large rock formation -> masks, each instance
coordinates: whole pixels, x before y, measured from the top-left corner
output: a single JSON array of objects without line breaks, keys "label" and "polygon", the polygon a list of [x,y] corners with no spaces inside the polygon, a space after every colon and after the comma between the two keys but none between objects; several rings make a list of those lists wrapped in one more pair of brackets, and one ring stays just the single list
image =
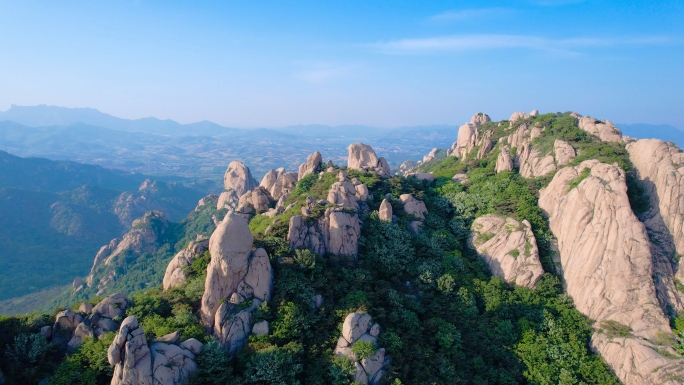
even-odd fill
[{"label": "large rock formation", "polygon": [[390,203],[387,199],[383,199],[379,209],[379,219],[383,221],[390,221],[390,223],[393,219],[393,211],[392,207]]},{"label": "large rock formation", "polygon": [[298,175],[298,179],[301,180],[305,176],[312,173],[318,172],[320,168],[322,160],[322,156],[320,152],[317,151],[307,157],[307,161],[300,165]]},{"label": "large rock formation", "polygon": [[599,120],[589,117],[581,117],[579,120],[579,128],[595,136],[602,141],[611,142],[623,142],[622,132],[614,126],[612,122],[607,120]]},{"label": "large rock formation", "polygon": [[114,294],[105,298],[93,307],[88,303],[83,303],[79,308],[79,313],[69,310],[64,310],[56,315],[55,322],[52,327],[47,326],[41,329],[41,334],[49,340],[61,345],[71,351],[83,343],[83,338],[98,338],[109,332],[116,331],[119,327],[118,323],[128,307],[130,306],[131,302],[127,297],[122,294]]},{"label": "large rock formation", "polygon": [[486,114],[480,112],[476,114],[471,118],[471,123],[477,126],[479,126],[482,124],[486,123],[491,122],[491,118]]},{"label": "large rock formation", "polygon": [[526,119],[530,117],[530,115],[526,113],[518,111],[517,111],[513,113],[509,119],[510,123],[513,123],[519,120]]},{"label": "large rock formation", "polygon": [[495,171],[498,173],[504,171],[512,171],[514,166],[513,162],[510,155],[510,151],[509,146],[502,146],[499,154],[497,160],[495,167]]},{"label": "large rock formation", "polygon": [[674,274],[680,281],[684,281],[684,270],[681,262],[677,264],[672,258],[675,254],[684,255],[684,153],[674,145],[657,139],[645,139],[626,145],[631,161],[637,171],[640,182],[649,198],[650,208],[646,213],[642,214],[640,218],[646,226],[651,237],[656,241],[651,242],[651,248],[654,258],[655,275],[657,276],[656,285],[661,303],[665,307],[670,306],[677,311],[684,309],[684,303],[674,283]]},{"label": "large rock formation", "polygon": [[515,165],[518,166],[520,174],[525,178],[542,176],[556,169],[554,158],[551,153],[543,154],[533,146],[532,141],[535,137],[541,135],[542,130],[539,126],[530,128],[528,123],[526,122],[519,125],[515,132],[506,137],[502,138],[501,142],[517,148],[514,160]]},{"label": "large rock formation", "polygon": [[380,384],[382,378],[386,371],[391,360],[384,348],[378,348],[373,356],[358,360],[356,356],[352,351],[354,344],[360,341],[369,342],[377,347],[380,331],[380,327],[377,323],[373,323],[371,316],[365,313],[350,313],[345,319],[342,331],[342,335],[339,339],[335,351],[335,355],[348,357],[355,365],[354,382],[361,384],[368,384],[375,385]]},{"label": "large rock formation", "polygon": [[287,238],[288,242],[292,248],[307,248],[319,255],[330,253],[335,255],[358,256],[358,239],[360,235],[360,225],[357,215],[348,212],[341,208],[327,208],[322,216],[316,219],[302,216],[293,216],[290,220]]},{"label": "large rock formation", "polygon": [[201,343],[193,338],[178,344],[178,332],[162,337],[149,346],[143,329],[139,324],[135,316],[129,316],[124,320],[118,333],[108,350],[108,362],[115,367],[111,385],[180,385],[186,383],[188,376],[198,368],[194,360],[196,355],[201,349]]},{"label": "large rock formation", "polygon": [[234,207],[237,203],[239,199],[244,193],[257,187],[257,184],[252,175],[248,167],[239,160],[234,160],[229,165],[224,175],[224,192],[221,193],[216,207],[219,209],[226,207]]},{"label": "large rock formation", "polygon": [[[209,242],[211,260],[208,267],[204,293],[200,310],[203,322],[230,354],[243,345],[252,327],[252,311],[263,302],[269,301],[272,293],[273,275],[268,256],[263,249],[252,250],[253,238],[245,219],[235,214],[229,213],[212,235]],[[251,305],[244,307],[242,302],[251,301]]]},{"label": "large rock formation", "polygon": [[191,208],[190,206],[195,198],[189,201],[185,198],[189,195],[195,195],[194,191],[188,189],[180,184],[171,182],[164,182],[147,179],[139,186],[138,191],[130,191],[122,192],[114,201],[112,210],[118,217],[120,222],[126,230],[130,229],[134,220],[151,211],[160,211],[164,212],[167,218],[178,221],[185,217]]},{"label": "large rock formation", "polygon": [[327,201],[336,206],[344,208],[351,208],[355,210],[360,209],[356,197],[357,193],[356,186],[351,182],[347,180],[344,172],[340,172],[338,176],[338,181],[333,184],[330,189],[327,196]]},{"label": "large rock formation", "polygon": [[399,166],[399,169],[398,174],[406,175],[408,172],[417,166],[417,165],[416,161],[406,160]]},{"label": "large rock formation", "polygon": [[428,154],[423,157],[422,162],[425,163],[430,161],[433,160],[439,151],[439,149],[437,148],[433,148]]},{"label": "large rock formation", "polygon": [[165,232],[168,227],[168,223],[163,213],[154,211],[146,213],[143,217],[135,220],[132,228],[129,232],[125,234],[121,241],[113,240],[107,245],[103,246],[97,254],[90,272],[86,280],[87,287],[92,287],[97,284],[98,290],[97,295],[104,293],[108,286],[115,278],[117,268],[125,262],[121,260],[124,255],[128,258],[132,256],[137,257],[145,253],[152,253],[156,251],[159,246],[161,237]]},{"label": "large rock formation", "polygon": [[390,170],[389,165],[383,157],[378,158],[371,146],[361,143],[353,143],[348,148],[348,168],[366,172],[367,171],[375,171],[381,176],[386,177],[390,177]]},{"label": "large rock formation", "polygon": [[[644,226],[633,214],[628,200],[625,173],[616,165],[603,164],[596,160],[588,160],[575,167],[566,167],[557,172],[550,184],[540,192],[539,205],[549,217],[550,228],[558,240],[557,247],[568,294],[573,298],[576,308],[585,315],[595,320],[599,326],[605,321],[613,321],[631,328],[634,338],[611,340],[608,335],[597,332],[592,339],[592,348],[603,356],[608,364],[625,384],[657,384],[674,383],[667,378],[674,372],[682,374],[681,362],[661,356],[646,339],[654,338],[658,332],[671,333],[669,322],[660,309],[652,277],[653,267],[648,235]],[[584,169],[589,169],[590,173],[585,179],[578,181]],[[654,372],[654,364],[661,369]]]},{"label": "large rock formation", "polygon": [[423,201],[416,199],[413,195],[409,194],[403,194],[399,197],[404,207],[404,211],[408,214],[411,215],[417,219],[409,222],[409,228],[414,234],[419,232],[421,230],[423,222],[422,221],[427,213],[427,209]]},{"label": "large rock formation", "polygon": [[488,265],[493,275],[500,277],[508,282],[533,289],[544,272],[540,260],[536,240],[532,232],[530,223],[526,220],[519,222],[512,218],[505,218],[490,214],[477,218],[472,224],[472,242],[478,252]]},{"label": "large rock formation", "polygon": [[576,155],[576,151],[568,142],[558,139],[554,140],[554,151],[556,163],[558,166],[562,166],[573,161]]},{"label": "large rock formation", "polygon": [[479,113],[471,118],[471,122],[466,123],[459,127],[457,140],[447,152],[447,156],[454,156],[466,159],[468,153],[477,146],[480,146],[476,157],[479,159],[483,158],[493,147],[493,143],[490,139],[492,131],[487,129],[481,136],[478,130],[479,125],[492,121],[486,114]]},{"label": "large rock formation", "polygon": [[184,249],[177,253],[167,266],[163,280],[163,289],[167,290],[185,283],[187,278],[184,271],[188,267],[208,249],[209,240],[206,238],[201,238],[195,241],[191,241]]},{"label": "large rock formation", "polygon": [[269,209],[272,201],[270,193],[263,187],[260,186],[256,188],[248,191],[239,198],[236,211],[238,212],[255,213],[263,213]]}]

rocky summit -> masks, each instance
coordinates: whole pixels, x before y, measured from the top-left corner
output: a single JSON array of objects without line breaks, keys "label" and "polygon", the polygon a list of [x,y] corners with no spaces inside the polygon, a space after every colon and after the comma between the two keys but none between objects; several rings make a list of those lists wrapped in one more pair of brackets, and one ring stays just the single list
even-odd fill
[{"label": "rocky summit", "polygon": [[123,210],[112,219],[132,222],[128,233],[101,246],[87,278],[69,277],[73,282],[60,296],[52,313],[0,318],[0,382],[13,383],[149,385],[212,384],[634,384],[684,384],[684,275],[680,256],[684,254],[684,153],[672,143],[654,139],[635,140],[625,136],[611,121],[577,114],[533,112],[514,112],[508,120],[494,121],[481,111],[453,132],[454,143],[446,150],[434,148],[421,158],[389,166],[386,149],[361,143],[349,144],[346,162],[323,161],[325,155],[313,148],[296,170],[272,169],[257,184],[248,165],[233,159],[225,172],[223,193],[205,196],[183,221],[174,222],[143,198],[164,186],[145,181],[140,194],[121,197]]}]

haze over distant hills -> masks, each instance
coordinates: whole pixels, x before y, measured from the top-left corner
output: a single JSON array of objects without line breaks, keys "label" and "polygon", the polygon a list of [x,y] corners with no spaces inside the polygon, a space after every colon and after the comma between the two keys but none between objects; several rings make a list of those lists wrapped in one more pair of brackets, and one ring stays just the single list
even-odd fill
[{"label": "haze over distant hills", "polygon": [[292,171],[315,149],[320,150],[326,160],[341,161],[346,160],[346,148],[351,142],[361,141],[370,144],[392,164],[397,165],[407,159],[419,159],[434,147],[448,148],[455,139],[458,126],[442,125],[407,127],[392,129],[354,125],[332,127],[323,125],[304,125],[281,128],[238,129],[225,127],[209,122],[186,124],[152,118],[133,120],[122,119],[88,108],[67,108],[41,105],[30,107],[13,106],[8,110],[0,113],[0,149],[21,156],[43,157],[60,160],[68,160],[154,175],[170,175],[194,178],[209,178],[220,179],[227,163],[234,159],[241,159],[251,167],[256,177],[260,177],[270,169],[284,166]]}]

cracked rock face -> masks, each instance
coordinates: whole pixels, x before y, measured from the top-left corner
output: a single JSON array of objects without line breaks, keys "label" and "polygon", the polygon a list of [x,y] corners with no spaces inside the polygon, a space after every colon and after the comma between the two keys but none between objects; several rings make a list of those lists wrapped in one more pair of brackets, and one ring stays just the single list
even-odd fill
[{"label": "cracked rock face", "polygon": [[[86,284],[90,287],[97,284],[99,290],[97,294],[99,295],[105,292],[110,282],[112,282],[116,274],[115,265],[121,263],[118,257],[125,252],[138,256],[147,253],[152,253],[156,251],[159,245],[159,239],[164,233],[168,227],[168,223],[163,213],[158,211],[146,212],[144,216],[133,221],[133,226],[131,230],[124,235],[121,241],[113,240],[107,245],[102,247],[95,258],[94,264],[86,280]],[[104,276],[103,272],[109,270]],[[96,278],[100,278],[98,283]]]},{"label": "cracked rock face", "polygon": [[322,160],[322,156],[320,152],[317,151],[307,157],[307,161],[301,164],[299,168],[298,176],[298,180],[301,180],[305,176],[309,174],[314,173],[319,171]]},{"label": "cracked rock face", "polygon": [[388,164],[384,158],[378,158],[371,146],[361,143],[353,143],[348,148],[348,168],[366,172],[367,171],[376,171],[381,176],[386,177],[390,177],[390,169]]},{"label": "cracked rock face", "polygon": [[[194,361],[196,355],[201,349],[201,343],[193,338],[178,345],[178,338],[171,340],[165,335],[149,346],[142,327],[138,323],[136,316],[129,316],[122,322],[120,330],[108,350],[108,362],[115,367],[111,385],[180,385],[185,384],[190,374],[197,369],[197,365]],[[162,343],[158,340],[170,340]]]},{"label": "cracked rock face", "polygon": [[247,166],[238,160],[234,160],[229,165],[224,175],[224,189],[225,191],[220,194],[217,206],[217,210],[225,207],[233,207],[244,193],[257,187],[257,183],[252,176],[251,172]]},{"label": "cracked rock face", "polygon": [[361,341],[369,342],[377,347],[378,337],[380,333],[380,327],[377,323],[373,323],[369,314],[350,313],[345,319],[343,326],[342,335],[338,340],[335,352],[338,356],[345,356],[355,362],[355,368],[354,381],[360,384],[369,384],[374,385],[379,384],[387,368],[391,361],[384,348],[379,348],[373,356],[364,358],[359,361],[352,351],[352,347],[356,342]]},{"label": "cracked rock face", "polygon": [[341,182],[335,182],[331,187],[328,193],[327,201],[336,206],[344,208],[350,208],[356,210],[360,209],[356,197],[357,193],[356,186],[352,183],[346,180]]},{"label": "cracked rock face", "polygon": [[478,218],[472,224],[473,233],[472,242],[478,253],[488,265],[492,274],[501,278],[508,282],[533,289],[544,273],[540,260],[536,240],[532,232],[530,223],[526,220],[519,222],[512,218],[505,218],[489,214]]},{"label": "cracked rock face", "polygon": [[494,170],[498,173],[504,171],[513,171],[513,162],[510,155],[510,149],[506,146],[502,146],[501,150],[498,156],[496,165]]},{"label": "cracked rock face", "polygon": [[554,140],[554,151],[556,162],[558,166],[562,166],[573,161],[576,155],[576,151],[568,142],[558,139]]},{"label": "cracked rock face", "polygon": [[236,212],[247,212],[254,211],[257,213],[262,213],[268,210],[271,202],[271,198],[269,192],[265,188],[261,187],[254,188],[256,189],[248,191],[240,197],[238,202]]},{"label": "cracked rock face", "polygon": [[599,120],[589,117],[581,117],[578,122],[579,128],[597,137],[602,141],[611,142],[623,142],[622,132],[614,126],[612,122],[607,120]]},{"label": "cracked rock face", "polygon": [[[252,326],[251,312],[262,302],[269,301],[272,293],[273,275],[268,256],[263,249],[252,250],[253,239],[246,220],[238,215],[229,213],[212,235],[209,242],[211,261],[208,267],[204,293],[200,310],[203,323],[217,338],[224,348],[229,350],[231,354],[244,343]],[[252,301],[252,306],[239,312],[240,305],[246,301]]]},{"label": "cracked rock face", "polygon": [[475,147],[476,143],[477,135],[477,126],[472,123],[465,123],[464,125],[460,126],[458,131],[457,140],[452,146],[450,153],[450,155],[458,157],[464,157],[471,149]]},{"label": "cracked rock face", "polygon": [[674,283],[674,273],[679,280],[684,280],[684,273],[681,262],[677,265],[670,257],[676,253],[680,255],[684,254],[684,153],[674,145],[657,139],[645,139],[626,145],[630,158],[637,172],[640,183],[649,198],[650,209],[639,216],[648,230],[650,236],[657,241],[651,242],[651,248],[654,258],[654,272],[657,277],[656,286],[661,304],[666,309],[668,305],[677,311],[684,309],[684,302]]},{"label": "cracked rock face", "polygon": [[415,234],[421,231],[423,222],[422,221],[427,213],[427,209],[423,201],[417,199],[410,194],[403,194],[399,197],[404,206],[404,210],[407,214],[412,215],[418,219],[410,222],[409,223],[409,228],[411,232]]},{"label": "cracked rock face", "polygon": [[303,216],[293,216],[290,221],[287,239],[292,248],[306,248],[319,255],[323,255],[328,252],[335,255],[358,256],[358,239],[360,235],[360,225],[357,215],[342,210],[338,208],[328,208],[322,216],[316,220]]},{"label": "cracked rock face", "polygon": [[189,266],[207,250],[208,250],[209,240],[205,239],[200,241],[191,241],[186,248],[177,253],[167,266],[163,280],[163,289],[167,290],[173,287],[177,287],[186,282],[187,278],[183,270]]},{"label": "cracked rock face", "polygon": [[[561,265],[568,292],[580,312],[600,323],[609,320],[631,327],[636,338],[630,338],[619,348],[609,342],[604,334],[595,333],[592,345],[625,384],[646,384],[667,383],[661,375],[681,366],[679,362],[658,355],[663,368],[656,373],[646,370],[653,354],[644,354],[649,344],[642,339],[653,338],[658,332],[671,333],[669,322],[660,309],[653,280],[653,259],[645,226],[634,216],[629,203],[624,171],[616,165],[603,164],[596,160],[588,160],[575,167],[567,167],[558,171],[549,185],[540,191],[539,205],[549,217],[550,228],[557,239]],[[585,168],[590,170],[590,175],[569,191],[570,186]],[[629,365],[625,367],[625,360],[629,360]]]}]

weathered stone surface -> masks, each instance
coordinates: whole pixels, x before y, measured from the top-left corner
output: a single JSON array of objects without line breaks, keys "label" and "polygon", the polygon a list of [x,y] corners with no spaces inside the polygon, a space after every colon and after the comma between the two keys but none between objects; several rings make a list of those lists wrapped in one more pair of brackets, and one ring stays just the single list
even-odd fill
[{"label": "weathered stone surface", "polygon": [[347,181],[340,182],[338,181],[333,184],[328,192],[327,199],[331,204],[344,208],[352,208],[358,211],[359,207],[356,196],[357,192],[355,186],[351,182]]},{"label": "weathered stone surface", "polygon": [[675,254],[684,255],[684,153],[671,143],[665,142],[658,139],[644,139],[626,145],[641,184],[649,198],[650,209],[639,217],[645,225],[652,239],[651,250],[654,257],[654,271],[656,278],[656,288],[661,305],[666,310],[668,306],[677,311],[684,310],[684,301],[674,282],[675,271],[677,280],[684,281],[684,271],[681,261],[678,265],[670,257]]},{"label": "weathered stone surface", "polygon": [[500,277],[508,282],[533,289],[544,272],[540,260],[536,240],[532,232],[530,223],[526,220],[519,222],[512,218],[505,218],[489,214],[478,218],[472,224],[473,233],[472,242],[481,257],[485,260],[493,275]]},{"label": "weathered stone surface", "polygon": [[290,221],[287,239],[291,247],[296,248],[307,248],[318,255],[322,255],[327,252],[336,255],[341,255],[354,256],[358,255],[358,238],[360,234],[360,225],[357,215],[343,211],[341,208],[328,208],[322,216],[314,221],[307,221],[301,216],[293,216]]},{"label": "weathered stone surface", "polygon": [[240,197],[235,212],[249,213],[254,212],[258,214],[266,211],[270,208],[271,200],[272,200],[269,192],[263,187],[260,186],[256,188],[248,191]]},{"label": "weathered stone surface", "polygon": [[433,160],[439,151],[439,149],[437,148],[433,148],[428,154],[423,157],[423,163]]},{"label": "weathered stone surface", "polygon": [[535,109],[535,110],[532,111],[529,115],[529,116],[534,117],[539,115],[539,111]]},{"label": "weathered stone surface", "polygon": [[194,354],[196,355],[200,353],[203,347],[203,344],[195,338],[191,338],[181,343],[180,346],[190,351]]},{"label": "weathered stone surface", "polygon": [[573,161],[576,155],[576,151],[568,142],[558,139],[554,140],[554,151],[556,163],[558,166],[562,166]]},{"label": "weathered stone surface", "polygon": [[142,328],[138,327],[138,322],[134,315],[125,319],[118,334],[108,349],[108,359],[110,364],[115,366],[111,385],[153,385],[152,364],[152,357]]},{"label": "weathered stone surface", "polygon": [[113,319],[123,316],[127,308],[130,306],[131,302],[124,294],[113,294],[100,301],[92,310],[92,316],[98,315],[101,318],[106,318]]},{"label": "weathered stone surface", "polygon": [[[356,357],[352,352],[352,346],[358,341],[365,341],[377,346],[377,338],[380,332],[380,328],[378,324],[373,324],[370,315],[363,313],[350,313],[345,319],[343,326],[342,335],[338,340],[335,352],[339,356],[346,356],[351,360],[356,361]],[[391,360],[384,348],[379,348],[373,356],[363,359],[359,362],[355,362],[355,366],[354,381],[361,384],[370,384],[374,385],[379,384],[384,373]]]},{"label": "weathered stone surface", "polygon": [[83,318],[80,314],[76,313],[71,310],[66,310],[59,312],[56,316],[54,328],[56,330],[66,330],[74,332],[78,325],[82,322]]},{"label": "weathered stone surface", "polygon": [[364,184],[359,182],[358,184],[354,184],[355,190],[356,190],[356,194],[355,196],[358,201],[365,201],[369,198],[370,194],[368,187]]},{"label": "weathered stone surface", "polygon": [[348,168],[363,171],[369,171],[374,170],[381,176],[386,177],[390,177],[390,171],[388,163],[386,162],[384,158],[378,158],[371,146],[361,143],[353,143],[348,148]]},{"label": "weathered stone surface", "polygon": [[387,199],[384,199],[381,204],[379,210],[379,219],[383,221],[390,221],[390,223],[393,219],[393,211],[392,207],[390,203]]},{"label": "weathered stone surface", "polygon": [[[242,194],[257,187],[257,183],[252,176],[251,172],[245,164],[238,160],[234,160],[229,165],[224,175],[224,188],[227,192],[231,193],[230,197],[233,202],[236,202]],[[222,209],[223,206],[217,207]]]},{"label": "weathered stone surface", "polygon": [[517,120],[526,119],[530,117],[530,115],[526,113],[517,111],[513,113],[509,119],[510,123],[513,123],[517,121]]},{"label": "weathered stone surface", "polygon": [[298,179],[301,180],[305,176],[312,173],[318,172],[320,168],[322,160],[322,155],[317,151],[307,157],[307,161],[300,165],[298,175]]},{"label": "weathered stone surface", "polygon": [[360,235],[360,227],[358,217],[349,213],[340,211],[333,211],[328,209],[326,213],[329,229],[329,237],[328,252],[335,255],[357,256],[358,252],[358,239]]},{"label": "weathered stone surface", "polygon": [[[609,320],[631,327],[635,337],[618,347],[604,342],[606,337],[602,335],[594,335],[594,346],[625,384],[650,384],[661,383],[661,373],[644,372],[639,368],[648,366],[651,354],[644,354],[648,344],[644,339],[653,338],[658,332],[671,333],[669,322],[660,309],[652,277],[653,267],[648,235],[644,226],[634,215],[629,204],[624,171],[617,166],[600,163],[596,160],[588,160],[575,167],[567,167],[558,171],[549,185],[540,192],[539,205],[549,217],[550,228],[558,240],[557,246],[568,293],[573,299],[577,310],[600,323]],[[571,182],[579,176],[585,168],[590,170],[590,175],[568,192]],[[666,372],[680,364],[676,361],[660,356]],[[626,359],[631,362],[629,367],[624,367]],[[635,355],[624,349],[631,349]]]},{"label": "weathered stone surface", "polygon": [[597,137],[602,141],[611,142],[623,142],[622,135],[620,130],[614,126],[612,122],[607,120],[599,120],[589,117],[579,118],[579,128]]},{"label": "weathered stone surface", "polygon": [[92,306],[89,302],[83,302],[79,307],[79,312],[85,314],[90,314],[93,308],[93,304]]},{"label": "weathered stone surface", "polygon": [[179,331],[175,331],[175,332],[170,333],[155,339],[156,342],[161,342],[166,343],[173,344],[178,342],[180,337],[180,333]]},{"label": "weathered stone surface", "polygon": [[526,178],[542,176],[554,171],[556,167],[554,159],[552,155],[543,156],[537,149],[533,147],[531,142],[525,142],[522,146],[518,147],[515,158],[518,165],[520,174]]},{"label": "weathered stone surface", "polygon": [[139,326],[135,316],[129,316],[124,320],[118,333],[108,350],[108,360],[110,364],[115,366],[111,385],[180,385],[185,384],[190,374],[197,369],[197,365],[194,361],[196,353],[185,346],[194,347],[199,354],[202,344],[195,340],[177,345],[179,332],[159,338],[149,347],[143,329]]},{"label": "weathered stone surface", "polygon": [[452,178],[453,181],[464,184],[469,182],[469,180],[467,174],[459,173],[457,174],[455,174]]},{"label": "weathered stone surface", "polygon": [[265,174],[260,183],[259,186],[265,188],[268,192],[272,188],[281,173],[285,172],[285,168],[279,168],[277,169],[272,169]]},{"label": "weathered stone surface", "polygon": [[[251,328],[251,312],[255,309],[255,304],[270,300],[273,282],[273,274],[267,254],[263,249],[252,250],[253,239],[246,220],[238,215],[229,213],[210,238],[209,245],[211,260],[208,267],[204,293],[200,311],[204,325],[211,330],[225,349],[232,353],[243,344]],[[251,300],[253,305],[239,312],[236,311],[239,304]]]},{"label": "weathered stone surface", "polygon": [[254,324],[252,328],[252,334],[259,335],[268,335],[269,333],[269,325],[268,321],[262,321]]},{"label": "weathered stone surface", "polygon": [[510,149],[506,146],[502,146],[500,152],[498,156],[496,166],[495,164],[495,169],[497,173],[504,171],[512,171],[514,166],[510,154]]},{"label": "weathered stone surface", "polygon": [[297,173],[291,172],[286,172],[283,170],[278,176],[278,177],[273,185],[269,190],[270,195],[274,200],[278,200],[282,197],[290,193],[294,190],[297,180]]},{"label": "weathered stone surface", "polygon": [[404,206],[404,210],[407,214],[412,215],[420,219],[424,219],[427,212],[427,209],[423,201],[417,199],[410,194],[403,194],[399,197]]},{"label": "weathered stone surface", "polygon": [[479,126],[482,124],[486,123],[491,122],[491,118],[486,114],[480,112],[480,113],[475,114],[471,119],[471,123],[475,125],[475,126]]},{"label": "weathered stone surface", "polygon": [[476,143],[477,135],[477,126],[472,123],[466,123],[461,126],[460,125],[457,137],[457,141],[452,146],[450,154],[452,156],[460,157],[464,157],[471,149],[475,147]]},{"label": "weathered stone surface", "polygon": [[160,342],[151,344],[150,349],[152,357],[152,368],[153,384],[167,384],[180,385],[185,384],[190,374],[197,369],[197,364],[194,362],[195,356],[192,352],[177,345]]},{"label": "weathered stone surface", "polygon": [[163,289],[166,290],[180,285],[186,282],[186,277],[183,270],[189,266],[207,250],[208,250],[209,240],[205,239],[200,241],[191,241],[184,249],[177,253],[167,266],[163,280]]},{"label": "weathered stone surface", "polygon": [[53,330],[52,326],[47,325],[42,327],[39,333],[40,335],[49,340],[52,338],[52,334]]}]

